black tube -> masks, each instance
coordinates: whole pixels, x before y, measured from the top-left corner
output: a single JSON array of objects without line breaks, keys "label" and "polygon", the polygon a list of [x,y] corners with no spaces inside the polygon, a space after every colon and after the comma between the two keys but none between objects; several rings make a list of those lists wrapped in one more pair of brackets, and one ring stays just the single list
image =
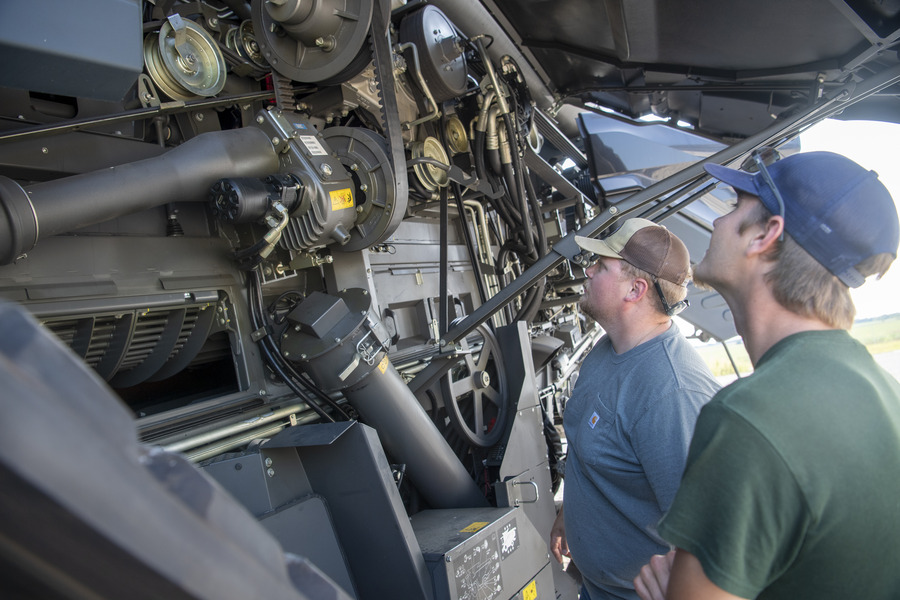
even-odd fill
[{"label": "black tube", "polygon": [[[518,228],[521,220],[516,210],[506,201],[507,195],[505,194],[490,200],[490,202],[494,207],[500,217],[507,226],[512,229]],[[500,181],[496,187],[503,189],[503,183]]]},{"label": "black tube", "polygon": [[473,151],[475,162],[476,176],[482,180],[487,180],[487,173],[484,154],[485,150],[485,132],[476,129],[474,134],[473,143]]},{"label": "black tube", "polygon": [[[448,278],[448,247],[449,243],[448,224],[449,219],[448,210],[448,196],[446,187],[441,187],[440,192],[439,233],[439,307],[438,328],[439,336],[443,336],[449,325]],[[464,214],[460,216],[464,226]]]},{"label": "black tube", "polygon": [[248,3],[243,0],[222,0],[222,3],[232,10],[242,20],[250,20],[252,19],[249,1]]},{"label": "black tube", "polygon": [[514,170],[516,178],[515,187],[523,224],[523,235],[524,241],[528,249],[528,254],[538,259],[536,254],[531,229],[528,218],[528,209],[524,181],[522,164],[518,159],[518,148],[515,128],[513,124],[512,117],[508,114],[503,114],[504,122],[506,126],[508,139],[512,155],[516,161]]},{"label": "black tube", "polygon": [[462,508],[487,506],[487,501],[467,471],[391,363],[386,361],[383,369],[375,368],[358,383],[343,390],[351,405],[358,410],[363,421],[377,430],[380,441],[391,458],[407,465],[406,473],[432,508]]},{"label": "black tube", "polygon": [[487,157],[492,171],[499,174],[501,171],[501,161],[500,154],[498,149],[488,149],[487,152]]},{"label": "black tube", "polygon": [[529,198],[530,206],[533,213],[533,218],[536,224],[538,243],[539,257],[545,255],[548,250],[546,235],[544,230],[540,207],[538,203],[537,196],[530,173],[526,173],[524,178],[525,180],[526,188]]},{"label": "black tube", "polygon": [[206,201],[208,188],[222,177],[260,177],[277,171],[279,166],[277,154],[266,133],[255,127],[202,134],[160,156],[101,170],[28,186],[23,188],[10,179],[0,178],[0,264],[8,264],[21,254],[28,251],[41,239],[177,201]]}]

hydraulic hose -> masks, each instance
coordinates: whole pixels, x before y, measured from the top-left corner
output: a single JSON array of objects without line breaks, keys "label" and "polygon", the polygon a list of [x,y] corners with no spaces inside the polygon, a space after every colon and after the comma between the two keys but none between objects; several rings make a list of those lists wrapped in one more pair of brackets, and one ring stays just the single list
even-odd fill
[{"label": "hydraulic hose", "polygon": [[521,161],[518,160],[518,151],[515,128],[513,124],[512,117],[508,114],[504,114],[503,119],[506,126],[508,139],[512,154],[516,161],[514,166],[515,178],[515,191],[516,199],[519,204],[519,209],[522,216],[523,230],[524,241],[527,247],[527,253],[534,258],[537,258],[535,250],[534,242],[528,217],[528,208],[525,190],[523,172]]}]

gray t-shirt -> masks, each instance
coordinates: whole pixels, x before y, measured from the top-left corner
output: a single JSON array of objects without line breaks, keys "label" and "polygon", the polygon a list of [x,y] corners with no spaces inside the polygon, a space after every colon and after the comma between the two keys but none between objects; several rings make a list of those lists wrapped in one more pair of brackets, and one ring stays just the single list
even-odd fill
[{"label": "gray t-shirt", "polygon": [[602,338],[584,361],[574,392],[565,409],[564,422],[568,446],[564,495],[566,536],[573,560],[585,578],[585,585],[592,600],[607,598],[637,598],[631,582],[651,555],[668,551],[669,547],[656,533],[655,526],[670,505],[678,488],[699,409],[720,389],[706,365],[673,323],[665,333],[624,353],[617,355],[607,337]]}]

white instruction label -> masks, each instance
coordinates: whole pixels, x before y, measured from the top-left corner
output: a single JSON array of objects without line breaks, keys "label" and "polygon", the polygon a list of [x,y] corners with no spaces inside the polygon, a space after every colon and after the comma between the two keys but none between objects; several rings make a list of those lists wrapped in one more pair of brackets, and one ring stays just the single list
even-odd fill
[{"label": "white instruction label", "polygon": [[300,141],[303,143],[311,155],[315,156],[320,155],[326,155],[328,154],[319,141],[315,136],[299,136]]}]

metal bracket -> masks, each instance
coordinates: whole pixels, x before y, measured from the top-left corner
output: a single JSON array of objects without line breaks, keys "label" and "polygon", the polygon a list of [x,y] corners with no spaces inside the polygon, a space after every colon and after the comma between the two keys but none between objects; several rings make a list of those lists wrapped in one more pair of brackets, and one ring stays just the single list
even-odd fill
[{"label": "metal bracket", "polygon": [[187,42],[187,28],[181,16],[176,12],[166,18],[174,31],[174,46],[182,60],[192,64],[195,60],[191,54],[191,49]]}]

